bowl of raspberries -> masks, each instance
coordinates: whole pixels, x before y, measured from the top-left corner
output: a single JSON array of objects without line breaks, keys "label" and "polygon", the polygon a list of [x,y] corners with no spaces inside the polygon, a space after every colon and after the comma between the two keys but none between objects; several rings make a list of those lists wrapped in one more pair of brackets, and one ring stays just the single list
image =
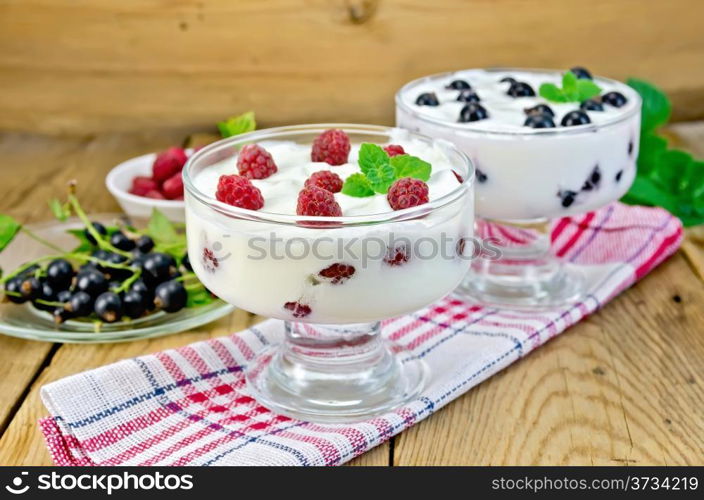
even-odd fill
[{"label": "bowl of raspberries", "polygon": [[148,218],[151,214],[153,209],[157,208],[172,221],[184,222],[183,182],[181,172],[192,150],[178,147],[172,147],[159,153],[152,153],[133,158],[117,165],[109,173],[106,178],[106,185],[109,191],[116,199],[125,213],[134,218]]}]

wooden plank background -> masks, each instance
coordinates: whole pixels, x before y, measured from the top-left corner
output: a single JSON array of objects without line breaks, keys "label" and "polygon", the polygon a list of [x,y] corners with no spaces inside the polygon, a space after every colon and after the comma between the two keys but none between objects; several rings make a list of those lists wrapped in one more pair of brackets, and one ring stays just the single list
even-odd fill
[{"label": "wooden plank background", "polygon": [[620,78],[635,75],[659,83],[674,98],[677,119],[704,118],[704,2],[697,0],[309,0],[0,0],[0,130],[35,131],[56,134],[91,134],[97,132],[212,125],[217,119],[249,109],[257,110],[262,126],[297,122],[340,121],[387,123],[393,122],[393,93],[405,81],[429,73],[476,66],[504,65],[566,67],[581,63],[599,74]]}]

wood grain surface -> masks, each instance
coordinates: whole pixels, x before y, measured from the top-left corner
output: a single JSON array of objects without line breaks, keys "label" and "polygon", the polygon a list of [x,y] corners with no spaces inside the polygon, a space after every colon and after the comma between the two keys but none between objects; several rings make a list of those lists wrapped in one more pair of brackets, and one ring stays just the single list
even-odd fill
[{"label": "wood grain surface", "polygon": [[[472,390],[436,414],[352,462],[356,465],[562,464],[704,464],[704,238],[699,229],[693,229],[683,250],[604,308],[549,343]],[[86,208],[93,213],[118,209],[103,187],[104,174],[115,164],[130,157],[182,142],[184,131],[146,133],[116,133],[64,138],[10,133],[0,134],[0,153],[6,166],[0,169],[0,184],[3,188],[0,210],[29,222],[47,219],[46,199],[59,194],[69,179],[79,179],[79,194]],[[261,319],[239,311],[210,325],[182,334],[122,344],[84,345],[54,345],[0,336],[0,420],[5,422],[0,440],[0,465],[46,465],[51,463],[35,421],[47,414],[37,394],[41,385],[65,376],[128,357],[177,346],[235,331]],[[704,153],[704,124],[682,124],[671,128],[678,143],[700,154]],[[207,141],[207,135],[198,135],[196,141]]]},{"label": "wood grain surface", "polygon": [[674,99],[677,119],[704,118],[704,38],[701,27],[704,5],[701,0],[385,0],[183,0],[168,2],[161,0],[0,0],[0,130],[38,131],[53,134],[76,134],[186,126],[198,127],[249,109],[256,110],[263,125],[326,121],[392,124],[394,93],[403,83],[426,74],[470,67],[505,66],[568,68],[581,63],[601,75],[622,78],[636,75],[661,85]]}]

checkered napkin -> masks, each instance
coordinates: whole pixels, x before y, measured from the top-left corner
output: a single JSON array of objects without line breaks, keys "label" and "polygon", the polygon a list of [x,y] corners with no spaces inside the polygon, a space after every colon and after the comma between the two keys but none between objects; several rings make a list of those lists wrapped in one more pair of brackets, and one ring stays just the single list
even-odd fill
[{"label": "checkered napkin", "polygon": [[181,348],[130,359],[44,385],[40,394],[51,415],[39,422],[55,464],[62,465],[337,465],[352,459],[423,419],[485,379],[516,361],[597,309],[651,270],[677,249],[683,236],[680,222],[662,209],[624,206],[616,203],[597,212],[556,222],[552,235],[554,251],[567,261],[588,265],[589,296],[582,302],[555,312],[530,314],[471,305],[451,296],[414,314],[386,321],[383,325],[383,335],[396,345],[402,356],[425,359],[430,368],[431,380],[421,396],[408,405],[368,421],[344,425],[327,425],[303,422],[271,413],[248,395],[242,375],[243,366],[263,347],[283,336],[283,322],[271,320],[227,337],[200,342]]}]

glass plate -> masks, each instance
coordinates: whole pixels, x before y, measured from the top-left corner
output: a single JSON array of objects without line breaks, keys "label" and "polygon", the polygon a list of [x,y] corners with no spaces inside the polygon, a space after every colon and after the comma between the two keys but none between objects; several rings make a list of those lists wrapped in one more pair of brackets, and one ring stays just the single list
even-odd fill
[{"label": "glass plate", "polygon": [[[50,313],[38,310],[27,303],[20,305],[9,303],[0,303],[0,333],[22,338],[54,342],[75,343],[102,343],[127,341],[165,335],[198,327],[220,318],[233,311],[234,307],[220,300],[210,304],[194,308],[185,308],[176,313],[158,312],[139,319],[101,325],[100,331],[96,332],[94,323],[85,321],[69,320],[59,326],[55,324]],[[0,255],[0,266],[7,274],[24,263],[55,252],[20,232],[11,243]],[[84,227],[78,219],[70,219],[65,222],[53,221],[26,226],[35,234],[61,248],[69,250],[76,247],[79,242],[65,230]],[[112,225],[115,220],[125,217],[121,214],[93,214],[90,219]],[[129,222],[139,227],[141,222],[132,220]]]}]

